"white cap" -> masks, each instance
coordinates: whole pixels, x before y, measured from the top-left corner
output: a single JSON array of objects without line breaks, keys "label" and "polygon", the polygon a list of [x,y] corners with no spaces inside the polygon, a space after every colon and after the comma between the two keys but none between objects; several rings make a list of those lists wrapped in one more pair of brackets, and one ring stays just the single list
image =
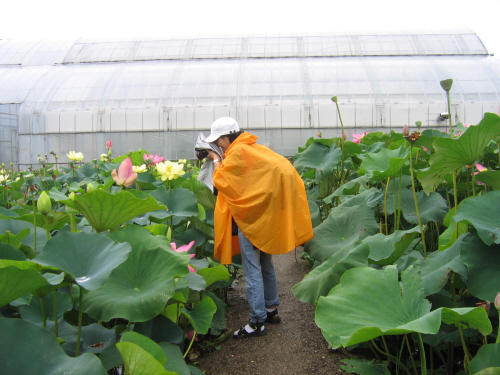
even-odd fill
[{"label": "white cap", "polygon": [[205,140],[205,142],[212,143],[216,141],[219,137],[233,133],[239,132],[240,129],[236,120],[230,117],[223,117],[214,121],[211,127],[211,133]]}]

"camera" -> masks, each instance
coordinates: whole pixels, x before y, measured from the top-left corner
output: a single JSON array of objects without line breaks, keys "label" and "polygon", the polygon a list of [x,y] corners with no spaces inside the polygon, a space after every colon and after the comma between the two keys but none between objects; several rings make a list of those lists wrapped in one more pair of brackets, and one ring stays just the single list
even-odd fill
[{"label": "camera", "polygon": [[204,149],[195,149],[196,157],[197,155],[198,160],[202,160],[206,158],[208,155],[208,151]]}]

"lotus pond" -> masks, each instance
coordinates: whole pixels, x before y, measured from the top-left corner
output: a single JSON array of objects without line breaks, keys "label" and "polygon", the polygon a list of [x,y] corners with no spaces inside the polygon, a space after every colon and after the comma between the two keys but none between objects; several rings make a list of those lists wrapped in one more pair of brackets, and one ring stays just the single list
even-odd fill
[{"label": "lotus pond", "polygon": [[[3,374],[32,374],[35,368],[46,374],[113,374],[120,368],[127,374],[201,374],[200,370],[185,361],[196,339],[219,343],[227,336],[225,293],[241,267],[237,258],[232,266],[223,266],[213,260],[213,213],[216,197],[197,178],[201,166],[191,161],[169,161],[141,150],[113,158],[109,141],[106,153],[88,163],[79,152],[68,153],[69,167],[60,167],[57,154],[41,157],[37,168],[15,173],[2,166],[0,190],[0,369]],[[362,349],[372,354],[371,358],[345,360],[344,370],[357,373],[407,374],[488,374],[500,369],[500,340],[498,334],[498,310],[500,306],[500,116],[488,112],[478,125],[451,124],[446,130],[422,129],[419,122],[401,134],[375,132],[344,137],[328,139],[310,138],[291,160],[306,184],[315,237],[304,245],[303,257],[312,269],[292,290],[297,299],[316,305],[316,322],[330,348]]]}]

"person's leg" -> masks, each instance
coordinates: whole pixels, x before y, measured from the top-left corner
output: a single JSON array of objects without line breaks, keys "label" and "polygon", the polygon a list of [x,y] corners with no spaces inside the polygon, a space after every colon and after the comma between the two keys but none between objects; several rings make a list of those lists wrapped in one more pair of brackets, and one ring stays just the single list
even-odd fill
[{"label": "person's leg", "polygon": [[260,250],[256,249],[253,245],[239,229],[238,234],[241,251],[243,267],[246,284],[247,297],[250,309],[250,321],[253,323],[261,323],[265,321],[267,317],[265,309],[264,282],[262,274],[261,263]]},{"label": "person's leg", "polygon": [[265,307],[268,308],[279,307],[279,300],[276,275],[272,257],[272,255],[260,251],[260,261],[262,273],[264,288]]}]

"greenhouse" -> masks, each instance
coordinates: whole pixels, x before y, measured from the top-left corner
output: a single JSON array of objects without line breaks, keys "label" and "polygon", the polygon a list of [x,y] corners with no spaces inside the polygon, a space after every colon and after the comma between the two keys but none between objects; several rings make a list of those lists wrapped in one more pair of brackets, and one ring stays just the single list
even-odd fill
[{"label": "greenhouse", "polygon": [[451,115],[454,122],[477,124],[485,112],[500,113],[500,60],[490,55],[477,35],[468,29],[435,32],[368,33],[259,36],[220,36],[180,39],[158,38],[130,40],[89,40],[24,42],[0,39],[0,162],[13,163],[20,169],[37,162],[37,156],[54,152],[61,156],[70,151],[84,152],[86,162],[105,152],[106,140],[110,140],[117,155],[141,148],[169,159],[194,158],[194,144],[200,131],[207,134],[213,121],[222,116],[233,116],[242,128],[259,136],[259,142],[286,156],[293,156],[306,139],[321,132],[324,137],[340,136],[339,112],[330,97],[336,95],[347,135],[352,133],[399,130],[406,124],[411,126],[421,120],[423,128],[445,129],[448,115],[446,95],[438,82],[451,77],[454,81],[451,93]]}]

